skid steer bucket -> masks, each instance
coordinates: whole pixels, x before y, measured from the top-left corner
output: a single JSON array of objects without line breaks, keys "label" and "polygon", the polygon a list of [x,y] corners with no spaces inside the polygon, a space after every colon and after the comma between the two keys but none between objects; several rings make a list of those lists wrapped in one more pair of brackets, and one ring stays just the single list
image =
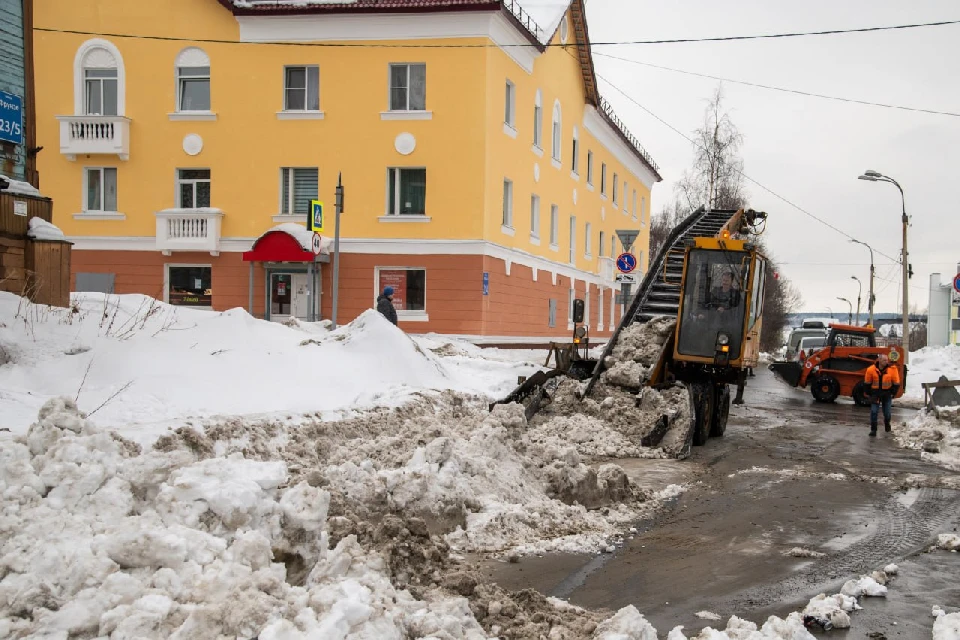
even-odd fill
[{"label": "skid steer bucket", "polygon": [[779,378],[791,386],[796,387],[799,383],[803,369],[801,364],[797,362],[776,362],[769,365],[769,369]]}]

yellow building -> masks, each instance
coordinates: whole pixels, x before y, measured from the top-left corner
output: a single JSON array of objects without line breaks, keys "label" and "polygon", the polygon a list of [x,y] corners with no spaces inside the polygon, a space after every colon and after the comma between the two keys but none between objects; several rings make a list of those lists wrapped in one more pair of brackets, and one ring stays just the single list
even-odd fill
[{"label": "yellow building", "polygon": [[341,224],[338,322],[347,322],[372,305],[383,286],[394,286],[401,327],[408,331],[462,334],[484,343],[518,343],[566,337],[572,297],[585,298],[593,335],[608,333],[614,323],[616,229],[640,230],[634,249],[642,272],[647,262],[650,190],[660,177],[653,162],[598,95],[582,0],[576,0],[549,25],[540,26],[512,0],[395,0],[388,11],[372,0],[343,4],[246,0],[97,0],[97,4],[50,0],[36,5],[37,136],[46,189],[58,202],[57,223],[74,243],[74,290],[149,294],[172,303],[221,309],[242,306],[270,320],[309,316],[308,270],[319,264],[317,307],[323,317],[330,317],[332,287],[329,242],[314,263],[310,235],[302,232],[312,199],[326,203],[325,236],[332,235],[334,189],[341,174],[345,195]]}]

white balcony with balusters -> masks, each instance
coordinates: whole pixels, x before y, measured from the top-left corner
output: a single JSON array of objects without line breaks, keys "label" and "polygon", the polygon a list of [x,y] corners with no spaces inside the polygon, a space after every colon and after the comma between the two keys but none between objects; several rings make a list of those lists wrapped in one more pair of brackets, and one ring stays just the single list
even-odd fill
[{"label": "white balcony with balusters", "polygon": [[129,157],[130,133],[130,119],[123,116],[76,115],[74,116],[57,116],[60,126],[60,152],[68,159],[72,161],[79,155],[116,155],[125,162]]},{"label": "white balcony with balusters", "polygon": [[221,209],[205,207],[190,209],[167,209],[156,212],[156,247],[165,255],[170,255],[174,251],[208,252],[214,256],[219,255],[223,213]]}]

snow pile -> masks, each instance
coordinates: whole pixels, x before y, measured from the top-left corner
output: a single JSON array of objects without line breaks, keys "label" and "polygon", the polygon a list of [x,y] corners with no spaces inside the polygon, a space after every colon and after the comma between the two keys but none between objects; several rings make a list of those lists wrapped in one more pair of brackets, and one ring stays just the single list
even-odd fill
[{"label": "snow pile", "polygon": [[31,184],[27,182],[16,180],[6,176],[2,177],[9,183],[7,188],[5,188],[3,192],[8,194],[29,196],[38,197],[42,197],[41,192]]},{"label": "snow pile", "polygon": [[950,407],[933,410],[921,409],[911,421],[893,424],[893,436],[900,447],[921,450],[921,458],[955,471],[960,471],[960,407]]},{"label": "snow pile", "polygon": [[810,600],[803,612],[804,617],[811,617],[818,621],[828,621],[833,628],[851,628],[850,612],[861,609],[855,597],[841,593],[829,597],[824,594],[819,595]]},{"label": "snow pile", "polygon": [[953,534],[940,534],[934,548],[954,552],[960,551],[960,536]]},{"label": "snow pile", "polygon": [[887,593],[887,587],[881,584],[873,576],[861,576],[859,579],[847,581],[841,589],[841,594],[854,598],[858,598],[863,596],[880,597],[885,597]]},{"label": "snow pile", "polygon": [[822,558],[827,555],[824,553],[815,551],[800,547],[795,547],[783,553],[785,555],[797,558]]},{"label": "snow pile", "polygon": [[941,375],[946,376],[948,380],[955,380],[960,379],[960,346],[953,345],[938,347],[926,347],[910,353],[909,361],[908,382],[904,395],[907,397],[923,400],[924,393],[921,383],[938,381]]},{"label": "snow pile", "polygon": [[449,360],[428,350],[372,310],[334,331],[325,331],[319,322],[291,327],[255,319],[241,309],[217,312],[171,306],[141,295],[73,294],[71,310],[35,305],[17,296],[0,292],[0,362],[8,362],[0,370],[0,426],[19,434],[26,430],[45,401],[60,396],[76,398],[81,408],[94,414],[99,425],[124,428],[124,433],[144,444],[190,417],[203,418],[219,415],[278,415],[284,417],[378,406],[397,406],[426,391],[448,389],[471,394],[504,395],[515,386],[517,375],[530,375],[537,367],[524,363],[488,360],[478,353]]},{"label": "snow pile", "polygon": [[65,236],[62,231],[56,226],[38,217],[32,217],[29,221],[28,237],[35,240],[48,241],[61,241],[65,240]]},{"label": "snow pile", "polygon": [[815,640],[815,636],[805,629],[801,614],[795,612],[788,615],[785,620],[772,615],[759,629],[755,623],[733,616],[728,621],[725,630],[717,630],[711,627],[704,628],[698,635],[687,638],[682,631],[682,626],[674,627],[667,636],[667,640]]},{"label": "snow pile", "polygon": [[947,614],[938,616],[935,621],[933,627],[933,640],[960,640],[960,612]]}]

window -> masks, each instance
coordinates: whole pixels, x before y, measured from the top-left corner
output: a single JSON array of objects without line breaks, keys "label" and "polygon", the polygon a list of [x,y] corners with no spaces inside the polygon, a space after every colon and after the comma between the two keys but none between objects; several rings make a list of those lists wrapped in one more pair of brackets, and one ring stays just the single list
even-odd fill
[{"label": "window", "polygon": [[425,215],[426,168],[389,168],[388,173],[388,206],[387,215]]},{"label": "window", "polygon": [[604,292],[601,286],[598,291],[598,295],[597,299],[598,305],[598,325],[597,330],[602,331],[603,329],[603,322],[604,316],[603,312]]},{"label": "window", "polygon": [[601,195],[606,195],[607,169],[606,164],[602,162],[601,167],[601,180],[600,189]]},{"label": "window", "polygon": [[74,114],[81,115],[115,116],[124,114],[124,70],[122,58],[118,50],[111,42],[101,39],[90,39],[80,46],[74,59]]},{"label": "window", "polygon": [[593,172],[593,152],[588,150],[587,157],[587,184],[592,186],[594,177]]},{"label": "window", "polygon": [[504,178],[503,185],[502,220],[502,225],[509,228],[513,228],[513,182]]},{"label": "window", "polygon": [[599,234],[598,256],[605,256],[605,232],[601,230]]},{"label": "window", "polygon": [[622,187],[621,196],[622,194],[622,202],[624,213],[626,213],[628,204],[627,198],[628,190],[628,185],[626,181],[624,181]]},{"label": "window", "polygon": [[167,269],[167,302],[172,305],[198,307],[212,307],[212,302],[212,266],[177,266],[169,265]]},{"label": "window", "polygon": [[210,80],[210,60],[203,50],[192,47],[182,51],[177,58],[177,72],[178,94],[177,111],[210,111],[211,107]]},{"label": "window", "polygon": [[612,194],[612,201],[614,206],[617,206],[619,201],[618,199],[619,193],[619,189],[618,176],[615,171],[613,175],[612,186],[613,191]]},{"label": "window", "polygon": [[285,66],[284,71],[284,110],[291,111],[319,111],[319,66]]},{"label": "window", "polygon": [[312,200],[318,199],[318,168],[281,168],[281,206],[280,213],[284,215],[309,215]]},{"label": "window", "polygon": [[530,237],[539,239],[540,221],[540,197],[534,194],[531,198]]},{"label": "window", "polygon": [[76,277],[75,292],[92,292],[112,294],[115,292],[115,284],[116,274],[111,272],[102,273],[84,272],[77,272]]},{"label": "window", "polygon": [[576,260],[575,252],[576,244],[575,240],[576,234],[576,216],[570,216],[569,221],[569,263],[574,264]]},{"label": "window", "polygon": [[632,194],[632,215],[633,219],[637,219],[637,191],[633,189]]},{"label": "window", "polygon": [[538,89],[535,99],[533,130],[533,143],[535,147],[542,148],[542,93]]},{"label": "window", "polygon": [[575,290],[573,286],[573,281],[571,281],[571,286],[568,290],[568,313],[567,320],[569,324],[573,324],[573,305],[575,297]]},{"label": "window", "polygon": [[578,166],[579,148],[578,131],[577,127],[573,127],[572,150],[572,174],[578,174]]},{"label": "window", "polygon": [[390,111],[404,111],[425,110],[426,72],[426,64],[390,64]]},{"label": "window", "polygon": [[548,326],[552,328],[556,327],[556,319],[557,303],[556,299],[548,299]]},{"label": "window", "polygon": [[85,211],[100,211],[117,212],[117,168],[86,168],[86,188]]},{"label": "window", "polygon": [[560,163],[561,158],[562,130],[560,105],[559,101],[556,101],[553,109],[552,132],[552,159]]},{"label": "window", "polygon": [[188,209],[211,206],[211,173],[209,169],[179,169],[177,178],[178,186],[178,207]]},{"label": "window", "polygon": [[379,295],[387,285],[394,288],[393,304],[397,311],[399,316],[413,316],[425,314],[425,269],[419,268],[389,267],[377,267],[377,283],[375,295]]},{"label": "window", "polygon": [[585,225],[585,256],[590,257],[592,256],[592,232],[591,223],[587,222]]},{"label": "window", "polygon": [[641,197],[640,222],[641,221],[642,223],[645,219],[645,214],[646,208],[645,197]]},{"label": "window", "polygon": [[515,128],[515,100],[516,90],[515,85],[507,79],[505,89],[505,104],[504,123],[511,127]]},{"label": "window", "polygon": [[615,320],[616,298],[616,290],[611,288],[610,314],[609,312],[609,325],[612,330],[615,326]]},{"label": "window", "polygon": [[557,205],[551,205],[550,224],[550,243],[553,247],[557,247],[559,243],[558,239],[559,233],[559,214]]}]

